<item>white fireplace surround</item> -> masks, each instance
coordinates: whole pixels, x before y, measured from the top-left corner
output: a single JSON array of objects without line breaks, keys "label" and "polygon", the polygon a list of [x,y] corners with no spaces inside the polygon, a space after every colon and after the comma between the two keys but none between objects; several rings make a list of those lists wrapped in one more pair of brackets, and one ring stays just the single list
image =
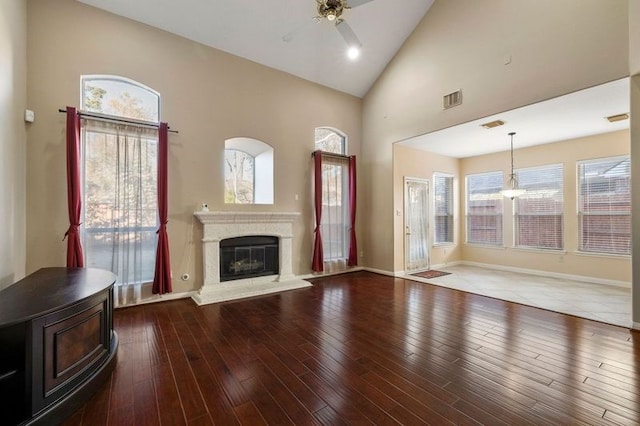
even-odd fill
[{"label": "white fireplace surround", "polygon": [[[258,212],[201,211],[193,213],[203,225],[203,271],[204,279],[202,288],[193,297],[194,301],[199,305],[256,296],[311,286],[309,282],[296,278],[292,270],[292,250],[293,224],[301,215],[297,212]],[[220,282],[220,241],[229,238],[248,236],[254,235],[271,236],[279,237],[279,274],[275,275]]]}]

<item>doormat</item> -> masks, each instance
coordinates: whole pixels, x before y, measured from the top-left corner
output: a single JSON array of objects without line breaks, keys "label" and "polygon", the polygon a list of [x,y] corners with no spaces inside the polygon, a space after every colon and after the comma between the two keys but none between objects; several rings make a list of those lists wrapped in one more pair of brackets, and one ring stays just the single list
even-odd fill
[{"label": "doormat", "polygon": [[451,274],[452,273],[433,270],[428,270],[422,272],[411,274],[411,275],[423,278],[431,279],[429,278],[435,278]]}]

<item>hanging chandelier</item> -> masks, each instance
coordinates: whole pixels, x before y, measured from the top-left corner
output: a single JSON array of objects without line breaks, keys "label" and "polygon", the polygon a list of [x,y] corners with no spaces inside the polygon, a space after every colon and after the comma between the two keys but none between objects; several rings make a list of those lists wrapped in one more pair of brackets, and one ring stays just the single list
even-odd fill
[{"label": "hanging chandelier", "polygon": [[513,132],[507,133],[510,137],[510,145],[511,167],[511,172],[508,180],[505,189],[501,191],[502,195],[512,200],[517,197],[521,196],[527,192],[523,189],[520,189],[518,183],[514,170],[513,151],[513,136],[517,133]]}]

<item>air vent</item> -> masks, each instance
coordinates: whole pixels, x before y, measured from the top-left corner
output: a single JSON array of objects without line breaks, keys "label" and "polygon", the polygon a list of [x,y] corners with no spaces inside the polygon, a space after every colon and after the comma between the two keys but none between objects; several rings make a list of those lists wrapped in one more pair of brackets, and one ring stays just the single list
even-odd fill
[{"label": "air vent", "polygon": [[443,108],[446,109],[454,107],[462,104],[462,92],[463,91],[459,90],[443,96]]},{"label": "air vent", "polygon": [[629,118],[629,114],[625,113],[621,113],[623,114],[614,115],[606,117],[606,118],[608,121],[613,123],[614,122],[621,121],[625,120]]},{"label": "air vent", "polygon": [[482,124],[480,126],[486,129],[490,129],[501,126],[505,124],[505,122],[501,120],[495,120],[493,121]]}]

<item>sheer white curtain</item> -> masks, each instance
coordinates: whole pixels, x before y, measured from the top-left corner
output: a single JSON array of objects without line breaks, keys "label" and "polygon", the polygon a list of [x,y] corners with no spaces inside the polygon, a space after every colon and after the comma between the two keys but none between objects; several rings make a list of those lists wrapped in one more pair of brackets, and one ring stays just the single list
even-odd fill
[{"label": "sheer white curtain", "polygon": [[322,184],[323,188],[322,203],[321,236],[322,234],[324,261],[324,272],[330,272],[341,271],[347,269],[347,260],[349,252],[349,230],[348,175],[349,159],[326,155],[322,160]]},{"label": "sheer white curtain", "polygon": [[112,270],[118,277],[115,292],[115,306],[138,303],[141,296],[141,285],[153,281],[158,220],[157,215],[157,163],[158,133],[157,129],[108,123],[94,120],[84,120],[82,134],[83,144],[84,218],[82,228],[83,242],[86,249],[86,266]]}]

